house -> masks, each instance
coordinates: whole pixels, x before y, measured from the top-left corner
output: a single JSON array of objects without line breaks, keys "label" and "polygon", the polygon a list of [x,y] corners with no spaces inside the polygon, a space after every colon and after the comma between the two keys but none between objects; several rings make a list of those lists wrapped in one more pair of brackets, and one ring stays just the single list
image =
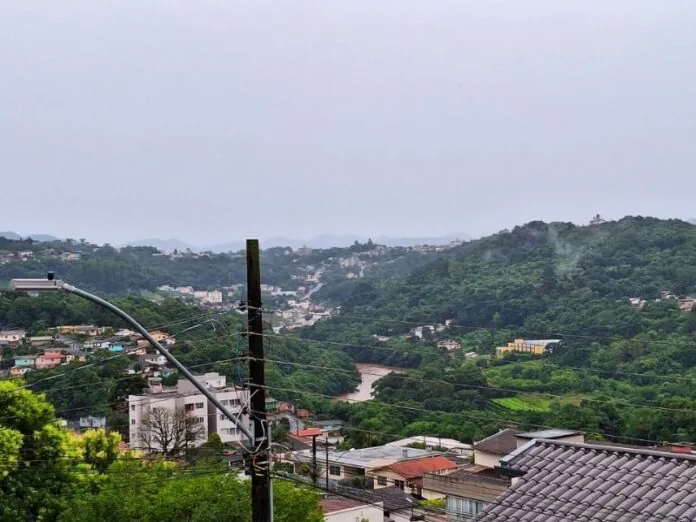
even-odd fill
[{"label": "house", "polygon": [[[375,479],[375,489],[390,486],[394,486],[410,493],[419,498],[434,499],[443,498],[442,494],[423,488],[423,475],[427,473],[436,474],[444,474],[453,471],[457,468],[457,464],[449,459],[441,455],[436,455],[400,461],[372,469],[367,475]],[[405,458],[409,451],[403,448]]]},{"label": "house", "polygon": [[372,504],[366,504],[359,501],[337,496],[331,496],[320,500],[320,505],[325,517],[325,522],[383,522],[383,507],[382,503]]},{"label": "house", "polygon": [[154,355],[154,354],[149,356],[144,360],[148,363],[153,364],[159,366],[164,366],[168,362],[166,358],[162,355]]},{"label": "house", "polygon": [[439,451],[446,451],[450,454],[465,457],[470,457],[473,453],[473,445],[461,442],[457,440],[453,439],[439,437],[425,436],[413,436],[388,443],[384,446],[416,447],[412,445],[421,445],[426,449],[433,449]]},{"label": "house", "polygon": [[584,434],[579,431],[559,429],[552,429],[534,432],[522,432],[512,429],[504,429],[480,441],[474,443],[474,463],[489,468],[496,468],[499,464],[501,458],[511,453],[531,440],[535,438],[541,438],[574,442],[584,442]]},{"label": "house", "polygon": [[274,413],[278,411],[278,402],[276,399],[269,397],[268,396],[265,400],[265,411],[268,413]]},{"label": "house", "polygon": [[14,366],[18,368],[34,368],[35,364],[35,361],[37,357],[36,355],[19,355],[14,357]]},{"label": "house", "polygon": [[9,374],[11,377],[22,377],[29,371],[33,369],[30,367],[21,367],[15,366],[11,368],[10,367]]},{"label": "house", "polygon": [[446,509],[449,520],[458,521],[467,521],[472,519],[477,515],[483,512],[486,507],[493,502],[511,486],[511,479],[503,476],[496,470],[476,464],[470,464],[446,475],[426,473],[423,477],[423,488],[445,497],[446,501]]},{"label": "house", "polygon": [[29,342],[32,347],[37,347],[44,346],[50,344],[54,341],[54,336],[33,336],[29,338]]},{"label": "house", "polygon": [[294,411],[294,407],[291,403],[282,401],[284,402],[278,402],[278,413],[293,413]]},{"label": "house", "polygon": [[678,306],[680,310],[687,313],[692,311],[696,305],[696,298],[687,298],[681,299],[681,297],[678,301]]},{"label": "house", "polygon": [[308,419],[309,417],[309,410],[300,408],[297,408],[295,412],[296,417],[300,419]]},{"label": "house", "polygon": [[616,521],[665,520],[683,522],[696,520],[696,456],[643,449],[580,443],[543,439],[534,439],[500,461],[500,472],[511,477],[512,487],[487,507],[477,521],[490,522],[525,520],[563,521],[572,520],[595,522],[610,520]]},{"label": "house", "polygon": [[461,344],[458,342],[454,340],[444,340],[437,343],[438,348],[447,349],[445,350],[452,351],[457,350],[461,348]]},{"label": "house", "polygon": [[98,417],[92,416],[85,417],[80,417],[79,422],[79,428],[102,428],[106,427],[106,417],[102,416]]},{"label": "house", "polygon": [[124,351],[125,349],[124,345],[121,343],[110,343],[108,347],[108,351],[115,353],[119,353]]},{"label": "house", "polygon": [[91,325],[64,325],[56,327],[57,332],[62,335],[75,335],[79,334],[91,336],[101,335],[104,331],[104,328],[98,327]]},{"label": "house", "polygon": [[154,330],[156,331],[149,332],[151,337],[153,337],[157,342],[161,342],[169,337],[169,334],[166,333],[158,330]]},{"label": "house", "polygon": [[367,503],[372,505],[381,504],[383,507],[382,515],[385,522],[407,522],[415,520],[426,520],[423,518],[418,518],[424,514],[418,507],[418,501],[409,494],[395,487],[387,487],[379,489],[361,489],[339,485],[333,482],[329,482],[329,489],[344,498],[354,499],[361,503]]},{"label": "house", "polygon": [[0,331],[0,341],[4,341],[12,345],[16,345],[22,342],[26,337],[26,331],[22,329],[12,329],[10,330],[4,330]]},{"label": "house", "polygon": [[65,357],[62,353],[52,352],[45,352],[45,353],[36,357],[35,361],[35,365],[36,369],[47,369],[54,368],[58,366],[63,363]]},{"label": "house", "polygon": [[495,468],[498,464],[500,459],[506,455],[517,449],[517,440],[516,436],[519,431],[512,429],[505,429],[474,443],[474,463],[489,468]]},{"label": "house", "polygon": [[87,350],[104,349],[108,349],[112,342],[111,340],[97,339],[93,339],[87,341],[82,344],[83,348]]},{"label": "house", "polygon": [[[377,446],[368,448],[356,449],[348,451],[335,451],[326,449],[319,463],[320,473],[323,477],[326,473],[326,463],[328,463],[330,480],[363,479],[371,474],[373,470],[396,462],[413,458],[432,456],[434,452],[408,448],[404,454],[404,447]],[[312,464],[313,458],[310,450],[296,453],[296,460],[300,463]]]},{"label": "house", "polygon": [[505,346],[496,348],[496,355],[499,357],[509,353],[526,353],[536,355],[542,355],[553,350],[553,345],[560,343],[561,339],[535,340],[516,339]]},{"label": "house", "polygon": [[120,329],[114,333],[114,337],[121,338],[141,337],[141,335],[134,331],[127,329]]},{"label": "house", "polygon": [[293,440],[300,444],[308,447],[312,447],[313,439],[321,437],[322,444],[325,441],[323,440],[324,432],[320,428],[310,427],[311,428],[300,429],[293,431],[288,434]]}]

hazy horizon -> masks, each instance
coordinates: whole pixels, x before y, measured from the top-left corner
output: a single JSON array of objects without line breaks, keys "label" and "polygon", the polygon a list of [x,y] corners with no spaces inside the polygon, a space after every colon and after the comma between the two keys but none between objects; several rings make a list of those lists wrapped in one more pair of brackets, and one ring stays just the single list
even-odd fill
[{"label": "hazy horizon", "polygon": [[0,68],[4,73],[0,89],[0,156],[3,213],[0,229],[120,244],[148,238],[176,239],[199,246],[257,237],[307,238],[324,234],[405,237],[429,237],[466,233],[477,238],[530,220],[588,222],[595,213],[612,220],[628,215],[693,218],[691,194],[696,190],[696,152],[691,141],[696,132],[696,3],[685,0],[619,0],[609,3],[545,0],[486,2],[387,0],[380,2],[243,2],[162,0],[112,2],[27,0],[5,4],[0,22]]}]

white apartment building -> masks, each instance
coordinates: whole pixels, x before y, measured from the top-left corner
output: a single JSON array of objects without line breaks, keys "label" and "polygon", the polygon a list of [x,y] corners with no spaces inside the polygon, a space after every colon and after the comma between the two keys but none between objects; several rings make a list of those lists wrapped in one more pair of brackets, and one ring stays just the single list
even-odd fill
[{"label": "white apartment building", "polygon": [[[172,414],[183,409],[196,419],[203,427],[201,434],[191,445],[197,447],[205,443],[210,433],[218,433],[223,443],[232,443],[244,441],[244,434],[228,419],[203,395],[187,380],[179,380],[177,387],[163,387],[159,379],[151,379],[149,391],[142,395],[129,395],[129,406],[130,448],[147,450],[146,435],[143,421],[157,408],[168,410]],[[198,381],[204,384],[229,411],[238,415],[241,422],[249,428],[251,427],[248,414],[242,414],[242,408],[248,401],[248,390],[227,386],[225,376],[215,373],[207,373],[196,377]],[[152,445],[155,451],[162,448]]]},{"label": "white apartment building", "polygon": [[216,290],[214,291],[196,291],[192,293],[195,299],[203,303],[212,304],[221,304],[223,300],[223,295],[221,291]]}]

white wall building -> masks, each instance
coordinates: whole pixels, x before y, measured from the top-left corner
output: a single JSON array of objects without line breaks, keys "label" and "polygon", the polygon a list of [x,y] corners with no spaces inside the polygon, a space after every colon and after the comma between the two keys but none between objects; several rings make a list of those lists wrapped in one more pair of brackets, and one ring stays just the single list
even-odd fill
[{"label": "white wall building", "polygon": [[223,295],[221,291],[214,290],[216,291],[196,291],[192,293],[195,299],[203,303],[212,304],[221,304],[223,300]]},{"label": "white wall building", "polygon": [[[147,450],[149,446],[143,438],[144,432],[143,420],[156,408],[168,410],[172,415],[178,410],[185,410],[203,426],[202,435],[191,445],[195,447],[205,443],[210,433],[218,433],[223,443],[232,443],[244,440],[244,434],[228,419],[203,395],[187,380],[179,380],[177,387],[163,387],[160,380],[151,380],[149,391],[142,395],[129,395],[129,414],[130,444],[131,448]],[[250,428],[250,421],[247,414],[242,414],[242,408],[248,401],[248,390],[227,386],[225,376],[215,373],[207,373],[196,377],[198,381],[204,384],[228,410],[237,415],[245,427]]]}]

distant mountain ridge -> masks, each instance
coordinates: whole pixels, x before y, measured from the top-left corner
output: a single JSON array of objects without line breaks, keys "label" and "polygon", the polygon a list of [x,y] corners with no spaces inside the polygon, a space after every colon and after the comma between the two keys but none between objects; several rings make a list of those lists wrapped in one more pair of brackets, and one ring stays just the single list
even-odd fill
[{"label": "distant mountain ridge", "polygon": [[[334,247],[347,247],[356,242],[364,243],[368,241],[369,237],[354,235],[339,235],[325,234],[306,239],[301,239],[282,237],[274,237],[261,241],[262,249],[278,247],[290,247],[294,249],[305,247],[317,249],[326,249]],[[195,251],[206,251],[219,252],[238,251],[244,248],[245,244],[241,241],[237,241],[205,246],[198,246],[189,244],[174,238],[164,240],[156,238],[150,238],[127,243],[127,246],[151,246],[168,253],[174,250],[184,251],[188,249]],[[469,236],[464,233],[447,236],[416,238],[379,236],[372,239],[375,243],[390,246],[399,246],[408,247],[421,244],[438,245],[447,244],[456,240],[470,240]]]},{"label": "distant mountain ridge", "polygon": [[3,231],[5,232],[0,232],[0,236],[10,240],[18,240],[30,238],[35,241],[48,242],[61,240],[55,236],[44,234],[31,234],[23,237],[16,233],[12,231]]}]

